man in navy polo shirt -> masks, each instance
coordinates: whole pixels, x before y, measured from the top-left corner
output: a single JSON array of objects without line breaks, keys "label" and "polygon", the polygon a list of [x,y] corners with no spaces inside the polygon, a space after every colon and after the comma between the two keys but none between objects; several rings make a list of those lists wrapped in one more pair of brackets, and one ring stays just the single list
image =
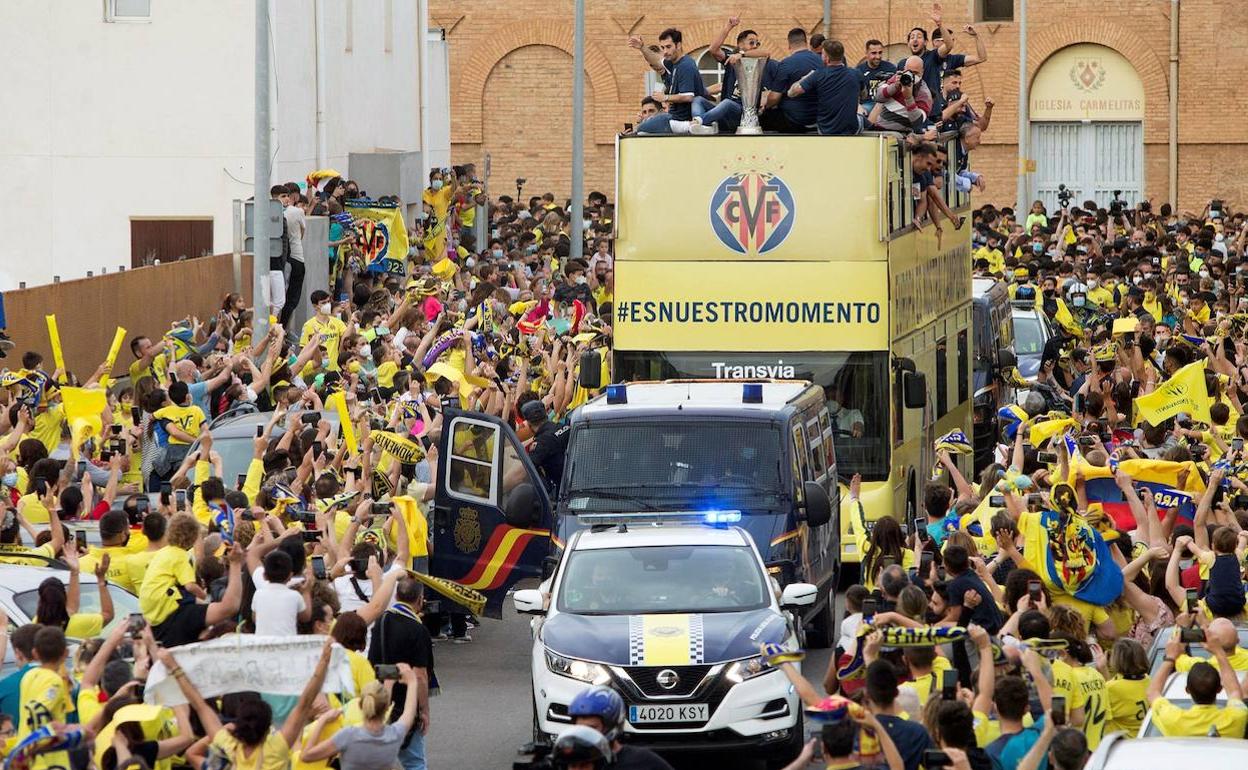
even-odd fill
[{"label": "man in navy polo shirt", "polygon": [[866,42],[864,59],[856,67],[864,82],[864,94],[862,100],[865,112],[869,113],[874,104],[874,96],[876,87],[881,83],[886,81],[897,71],[895,65],[883,59],[884,49],[883,43],[877,39],[871,39]]},{"label": "man in navy polo shirt", "polygon": [[861,77],[857,70],[848,68],[845,63],[843,46],[839,41],[827,40],[823,44],[822,60],[826,66],[811,73],[789,88],[787,95],[793,99],[807,93],[815,94],[818,103],[817,124],[819,134],[827,136],[851,136],[860,133],[862,125],[858,99],[862,84]]},{"label": "man in navy polo shirt", "polygon": [[791,99],[787,95],[790,87],[812,72],[824,68],[823,59],[808,47],[806,32],[799,27],[789,31],[787,38],[790,54],[780,62],[764,83],[764,88],[768,93],[767,108],[762,117],[761,122],[764,129],[783,133],[810,133],[816,124],[818,113],[818,101],[816,95],[808,93]]},{"label": "man in navy polo shirt", "polygon": [[[921,27],[915,27],[909,33],[907,41],[911,54],[922,59],[924,81],[933,96],[933,102],[928,114],[938,118],[945,105],[941,96],[941,81],[945,70],[962,68],[982,63],[987,59],[986,47],[970,24],[964,29],[976,42],[976,53],[972,55],[951,54],[954,38],[953,30],[942,25],[942,14],[939,4],[935,4],[931,18],[935,25],[932,34],[932,48],[928,48],[928,32]],[[897,69],[905,68],[904,58],[897,63]]]},{"label": "man in navy polo shirt", "polygon": [[[664,88],[655,90],[651,96],[659,103],[666,106],[668,111],[649,118],[637,126],[638,133],[688,133],[689,122],[695,115],[700,116],[712,106],[695,61],[683,52],[683,35],[678,29],[669,28],[660,33],[660,51],[656,52],[644,45],[641,36],[629,37],[629,45],[639,50],[650,66],[663,77]],[[678,120],[679,125],[671,125]]]}]

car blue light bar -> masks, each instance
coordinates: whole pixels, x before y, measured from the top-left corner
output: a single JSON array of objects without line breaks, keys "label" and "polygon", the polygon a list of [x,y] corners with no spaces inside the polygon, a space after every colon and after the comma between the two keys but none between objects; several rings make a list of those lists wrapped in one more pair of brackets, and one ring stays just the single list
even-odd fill
[{"label": "car blue light bar", "polygon": [[627,388],[625,384],[619,384],[609,384],[606,389],[607,397],[607,402],[609,405],[628,404],[627,392]]},{"label": "car blue light bar", "polygon": [[717,510],[715,511],[648,511],[632,513],[613,512],[609,513],[580,514],[576,517],[580,523],[591,526],[611,526],[621,524],[670,523],[675,524],[726,524],[740,522],[742,514],[740,510]]},{"label": "car blue light bar", "polygon": [[741,512],[736,510],[724,511],[717,510],[705,512],[704,517],[704,521],[709,524],[728,524],[740,522],[742,516]]},{"label": "car blue light bar", "polygon": [[763,402],[763,383],[743,383],[743,403],[752,404],[759,404]]}]

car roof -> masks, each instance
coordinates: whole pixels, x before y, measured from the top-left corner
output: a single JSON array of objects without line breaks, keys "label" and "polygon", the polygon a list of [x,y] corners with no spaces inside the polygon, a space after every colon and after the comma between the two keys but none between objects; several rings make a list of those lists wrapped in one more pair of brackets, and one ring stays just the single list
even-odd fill
[{"label": "car roof", "polygon": [[972,292],[973,298],[981,298],[987,295],[995,285],[1000,284],[1004,287],[1005,283],[994,278],[973,278],[972,285]]},{"label": "car roof", "polygon": [[[1188,672],[1173,672],[1164,685],[1162,695],[1168,700],[1176,703],[1185,701],[1190,703],[1192,699],[1186,690],[1186,681],[1188,677]],[[1226,701],[1226,694],[1225,690],[1219,690],[1217,697],[1218,701]]]},{"label": "car roof", "polygon": [[762,402],[750,404],[743,401],[743,381],[675,381],[627,383],[627,404],[608,404],[606,395],[600,396],[582,406],[579,410],[583,416],[600,416],[610,414],[632,413],[664,407],[701,408],[718,408],[731,407],[733,411],[774,412],[782,409],[812,386],[808,381],[774,381],[762,382]]},{"label": "car roof", "polygon": [[597,550],[635,547],[689,545],[710,546],[738,546],[748,545],[750,541],[748,534],[736,527],[720,527],[680,524],[631,524],[622,532],[616,527],[598,530],[583,530],[573,550]]},{"label": "car roof", "polygon": [[[257,425],[267,425],[272,416],[273,412],[252,412],[236,415],[212,427],[213,440],[221,438],[255,437],[255,429]],[[337,412],[333,410],[321,412],[322,418],[336,426],[339,420]],[[274,432],[275,437],[285,430],[283,426]]]},{"label": "car roof", "polygon": [[1204,737],[1186,737],[1178,738],[1162,737],[1125,739],[1116,736],[1117,739],[1103,743],[1084,770],[1151,770],[1155,768],[1180,767],[1193,761],[1242,762],[1248,758],[1248,741],[1226,740],[1214,740]]},{"label": "car roof", "polygon": [[70,574],[69,570],[49,567],[17,565],[5,564],[3,586],[14,594],[18,594],[37,589],[40,583],[49,577],[57,577],[68,584]]}]

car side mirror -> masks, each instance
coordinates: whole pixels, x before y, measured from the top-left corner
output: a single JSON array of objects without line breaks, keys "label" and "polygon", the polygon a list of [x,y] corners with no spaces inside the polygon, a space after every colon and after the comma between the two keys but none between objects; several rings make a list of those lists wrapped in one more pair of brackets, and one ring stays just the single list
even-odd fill
[{"label": "car side mirror", "polygon": [[[812,606],[818,598],[818,589],[816,585],[808,583],[791,583],[783,588],[780,603],[782,608],[789,610]],[[517,600],[519,592],[517,592]]]},{"label": "car side mirror", "polygon": [[528,528],[537,523],[540,518],[539,501],[536,489],[531,483],[525,482],[519,484],[513,489],[508,494],[503,506],[503,513],[507,524],[513,527],[522,528]]},{"label": "car side mirror", "polygon": [[904,372],[903,377],[903,389],[904,407],[908,409],[921,409],[926,405],[927,399],[926,378],[924,373],[918,372]]},{"label": "car side mirror", "polygon": [[541,591],[534,589],[524,589],[513,592],[513,605],[519,614],[542,616],[546,614],[545,601],[544,596]]},{"label": "car side mirror", "polygon": [[805,505],[805,519],[808,526],[812,528],[816,528],[826,525],[831,519],[832,514],[830,497],[824,487],[817,482],[807,481],[803,486]]}]

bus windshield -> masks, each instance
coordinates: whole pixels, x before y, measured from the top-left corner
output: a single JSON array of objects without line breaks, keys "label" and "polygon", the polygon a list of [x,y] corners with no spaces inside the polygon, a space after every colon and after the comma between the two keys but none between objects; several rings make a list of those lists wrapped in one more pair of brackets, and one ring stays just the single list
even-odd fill
[{"label": "bus windshield", "polygon": [[707,379],[765,377],[809,380],[824,388],[835,429],[834,438],[839,476],[846,479],[859,472],[867,482],[888,479],[890,457],[890,395],[892,384],[889,376],[888,353],[884,351],[829,353],[728,353],[615,351],[615,355],[616,376],[620,381],[701,378]]},{"label": "bus windshield", "polygon": [[562,495],[570,512],[638,510],[680,510],[725,507],[759,511],[778,508],[783,493],[781,434],[770,422],[711,418],[678,420],[602,420],[573,430],[568,449],[569,474]]}]

